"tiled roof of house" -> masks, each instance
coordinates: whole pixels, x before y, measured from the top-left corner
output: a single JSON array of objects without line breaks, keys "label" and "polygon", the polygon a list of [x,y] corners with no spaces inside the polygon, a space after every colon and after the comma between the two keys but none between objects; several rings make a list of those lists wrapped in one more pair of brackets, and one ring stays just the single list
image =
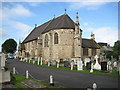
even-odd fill
[{"label": "tiled roof of house", "polygon": [[82,38],[82,47],[85,48],[100,48],[99,44],[98,44],[92,39],[88,39]]}]

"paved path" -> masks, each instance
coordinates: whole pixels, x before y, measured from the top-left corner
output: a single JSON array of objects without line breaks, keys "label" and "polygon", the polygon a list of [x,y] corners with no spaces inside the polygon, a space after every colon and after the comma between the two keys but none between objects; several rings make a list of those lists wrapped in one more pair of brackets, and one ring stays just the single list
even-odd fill
[{"label": "paved path", "polygon": [[35,65],[19,61],[20,60],[8,60],[8,66],[11,71],[12,71],[12,67],[16,67],[16,69],[20,74],[25,75],[25,71],[28,70],[30,74],[32,74],[35,78],[44,82],[49,82],[49,76],[52,75],[54,76],[55,84],[56,85],[65,86],[63,87],[72,88],[83,88],[92,87],[92,85],[95,81],[97,84],[98,88],[117,88],[118,86],[118,77],[113,76],[101,75],[92,74],[86,73],[76,72],[72,71],[62,70],[54,68],[46,67],[38,65]]}]

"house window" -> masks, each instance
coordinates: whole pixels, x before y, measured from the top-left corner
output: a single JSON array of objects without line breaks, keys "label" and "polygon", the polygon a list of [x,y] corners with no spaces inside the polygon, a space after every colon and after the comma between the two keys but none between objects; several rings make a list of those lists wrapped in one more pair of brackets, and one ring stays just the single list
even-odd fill
[{"label": "house window", "polygon": [[56,32],[54,35],[54,44],[58,44],[58,34]]},{"label": "house window", "polygon": [[92,56],[95,56],[96,54],[96,49],[93,48],[92,51]]},{"label": "house window", "polygon": [[45,36],[44,47],[48,47],[48,35],[46,34]]},{"label": "house window", "polygon": [[83,48],[83,56],[88,56],[88,48]]}]

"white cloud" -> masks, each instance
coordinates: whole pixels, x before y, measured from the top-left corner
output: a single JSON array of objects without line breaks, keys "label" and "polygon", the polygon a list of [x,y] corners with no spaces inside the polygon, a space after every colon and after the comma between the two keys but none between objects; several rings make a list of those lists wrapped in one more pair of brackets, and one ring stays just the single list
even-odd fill
[{"label": "white cloud", "polygon": [[7,35],[7,31],[4,29],[0,28],[0,38],[2,38],[6,36]]},{"label": "white cloud", "polygon": [[85,8],[93,10],[98,8],[106,3],[107,2],[94,2],[87,0],[89,1],[76,2],[72,3],[74,2],[71,3],[69,8],[72,9],[76,9]]},{"label": "white cloud", "polygon": [[119,40],[118,39],[118,31],[113,29],[114,28],[108,27],[103,27],[99,28],[88,28],[87,30],[94,33],[95,35],[95,40],[98,42],[106,42],[113,46],[115,41]]},{"label": "white cloud", "polygon": [[2,12],[3,11],[2,15],[3,13],[3,18],[4,18],[8,17],[7,18],[18,16],[30,16],[34,14],[28,9],[23,6],[24,5],[16,4],[18,5],[14,5],[13,7],[5,7],[3,6],[2,10],[3,8]]},{"label": "white cloud", "polygon": [[18,37],[23,38],[25,38],[28,34],[28,32],[29,34],[32,29],[32,27],[23,23],[19,22],[15,22],[15,21],[11,23],[11,26],[16,29],[17,32],[16,32],[18,35]]}]

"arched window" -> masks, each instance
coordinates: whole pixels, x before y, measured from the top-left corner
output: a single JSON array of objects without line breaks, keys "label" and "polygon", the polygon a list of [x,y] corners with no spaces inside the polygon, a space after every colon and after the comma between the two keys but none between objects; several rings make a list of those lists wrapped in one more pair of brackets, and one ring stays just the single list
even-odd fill
[{"label": "arched window", "polygon": [[44,47],[48,47],[48,35],[46,34],[45,36]]},{"label": "arched window", "polygon": [[58,34],[56,32],[54,35],[54,44],[58,44]]}]

